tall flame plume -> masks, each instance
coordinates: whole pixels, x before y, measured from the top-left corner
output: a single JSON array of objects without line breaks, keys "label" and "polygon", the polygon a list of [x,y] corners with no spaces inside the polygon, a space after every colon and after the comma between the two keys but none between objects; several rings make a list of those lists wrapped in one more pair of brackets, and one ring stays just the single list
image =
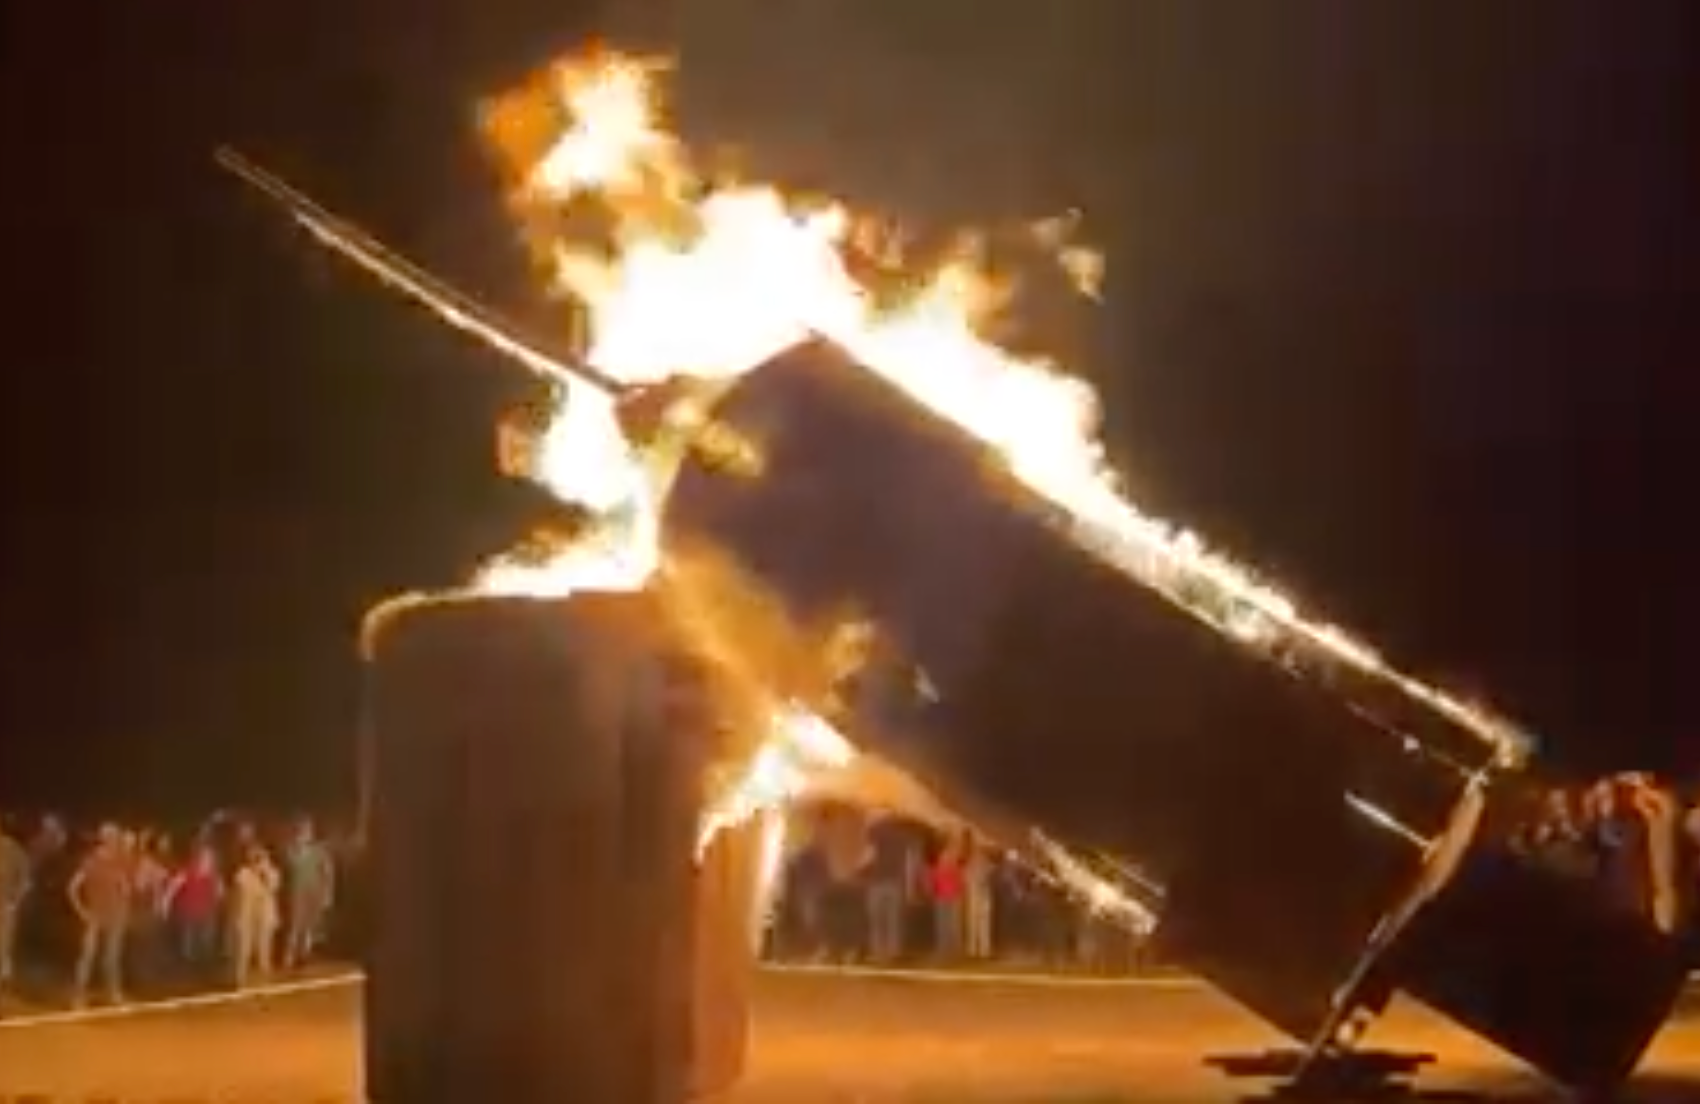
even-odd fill
[{"label": "tall flame plume", "polygon": [[[703,434],[702,410],[691,389],[737,378],[800,342],[825,338],[925,408],[980,440],[1020,482],[1055,506],[1080,546],[1229,636],[1289,666],[1325,675],[1343,670],[1391,688],[1478,736],[1504,765],[1521,762],[1529,740],[1499,715],[1396,671],[1373,650],[1336,627],[1305,615],[1293,598],[1205,544],[1197,535],[1140,509],[1125,496],[1096,436],[1099,409],[1092,389],[1048,359],[1012,353],[989,336],[1013,289],[989,273],[979,241],[967,239],[920,265],[895,227],[828,200],[704,172],[664,123],[659,91],[664,64],[599,52],[560,63],[486,108],[485,132],[511,177],[512,200],[529,246],[572,313],[576,361],[565,365],[512,336],[356,229],[282,198],[316,239],[508,358],[556,383],[556,400],[539,431],[503,450],[505,466],[593,515],[592,524],[571,538],[530,543],[481,567],[472,589],[491,594],[559,596],[578,590],[640,590],[664,570],[660,520],[679,434]],[[754,754],[716,790],[702,825],[704,847],[724,828],[766,815],[769,859],[776,859],[782,828],[774,816],[829,772],[848,768],[857,753],[820,715],[774,696],[751,672],[746,721],[757,729]],[[1095,909],[1139,927],[1149,914],[1050,840],[1035,837],[1024,848],[1028,858]],[[617,415],[620,391],[662,383],[678,393],[665,418],[679,432],[643,442],[627,436]],[[1065,218],[1024,229],[1084,294],[1094,295],[1103,269],[1098,256],[1071,240]]]},{"label": "tall flame plume", "polygon": [[[1304,615],[1295,599],[1206,545],[1197,535],[1140,509],[1125,496],[1096,435],[1098,408],[1092,389],[1045,359],[1015,355],[985,336],[1011,289],[988,275],[971,241],[921,273],[906,268],[900,234],[837,203],[702,173],[662,121],[657,63],[613,54],[565,62],[488,110],[486,131],[513,174],[515,204],[553,284],[582,312],[585,362],[602,375],[630,384],[737,378],[802,340],[823,336],[933,413],[958,425],[990,448],[1018,480],[1061,509],[1080,545],[1222,631],[1295,667],[1355,671],[1419,701],[1490,744],[1503,763],[1521,760],[1529,741],[1502,717],[1392,669],[1375,651],[1334,626]],[[528,474],[564,498],[589,504],[619,484],[627,496],[620,510],[635,562],[652,571],[662,486],[620,434],[611,412],[572,413],[570,401],[544,435]],[[581,549],[568,547],[521,573],[506,561],[485,577],[491,586],[550,588],[584,570]],[[1070,243],[1055,220],[1032,230],[1085,291],[1093,292],[1102,267],[1090,252]],[[625,458],[597,468],[584,462],[589,455]],[[601,231],[587,239],[573,231],[591,220]]]}]

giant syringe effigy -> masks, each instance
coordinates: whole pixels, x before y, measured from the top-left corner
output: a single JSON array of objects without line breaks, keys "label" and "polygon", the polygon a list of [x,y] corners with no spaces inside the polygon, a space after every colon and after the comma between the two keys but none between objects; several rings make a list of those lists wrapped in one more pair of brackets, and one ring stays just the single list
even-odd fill
[{"label": "giant syringe effigy", "polygon": [[[1092,435],[1092,393],[1050,364],[1013,355],[982,336],[984,315],[1004,298],[965,246],[917,272],[893,231],[833,204],[701,175],[659,120],[654,67],[612,55],[560,65],[491,107],[486,117],[532,247],[573,304],[585,340],[570,364],[520,340],[472,302],[230,153],[224,163],[285,207],[323,243],[561,389],[555,418],[507,459],[517,471],[595,515],[587,530],[484,566],[472,593],[544,598],[588,591],[649,591],[769,731],[704,814],[704,834],[785,802],[819,774],[868,753],[1130,924],[1153,926],[1163,950],[1301,1044],[1315,1069],[1346,1052],[1395,992],[1410,993],[1569,1086],[1604,1087],[1629,1074],[1674,999],[1684,971],[1674,939],[1503,851],[1482,828],[1482,810],[1522,768],[1529,742],[1499,715],[1411,677],[1184,531],[1144,512],[1122,494]],[[1077,278],[1093,274],[1090,256],[1057,238],[1053,224],[1037,234]]]}]

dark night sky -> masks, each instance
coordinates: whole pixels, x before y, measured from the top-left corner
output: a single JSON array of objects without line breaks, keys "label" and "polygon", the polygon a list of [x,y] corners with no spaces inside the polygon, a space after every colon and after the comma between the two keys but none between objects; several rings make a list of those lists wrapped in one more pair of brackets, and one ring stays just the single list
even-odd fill
[{"label": "dark night sky", "polygon": [[[1110,399],[1112,442],[1148,496],[1274,571],[1400,656],[1488,692],[1545,735],[1558,760],[1584,769],[1642,762],[1700,768],[1700,717],[1688,676],[1700,617],[1691,454],[1695,160],[1683,0],[1261,5],[1196,5],[1130,1],[1125,93],[1095,129],[1126,142],[1126,172],[1102,186],[1113,283],[1092,368]],[[365,606],[389,590],[451,582],[518,531],[519,513],[492,471],[491,419],[523,381],[303,247],[209,167],[210,147],[230,139],[482,295],[521,306],[529,283],[472,132],[475,99],[572,44],[583,26],[566,4],[206,4],[8,6],[5,48],[7,290],[5,671],[0,697],[0,801],[325,800],[347,791],[358,677],[350,637]]]}]

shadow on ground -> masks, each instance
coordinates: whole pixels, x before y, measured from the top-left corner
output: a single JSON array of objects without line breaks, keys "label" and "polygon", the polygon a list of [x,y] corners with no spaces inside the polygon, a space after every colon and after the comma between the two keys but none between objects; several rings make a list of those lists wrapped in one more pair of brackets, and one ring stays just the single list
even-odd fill
[{"label": "shadow on ground", "polygon": [[[1609,1099],[1609,1104],[1700,1104],[1700,1074],[1674,1074],[1650,1071],[1636,1075]],[[1491,1083],[1484,1083],[1473,1096],[1486,1104],[1546,1104],[1575,1099],[1532,1077],[1517,1076],[1497,1079]]]},{"label": "shadow on ground", "polygon": [[[1419,1086],[1405,1089],[1321,1097],[1291,1097],[1260,1091],[1248,1084],[1246,1093],[1228,1093],[1226,1099],[1247,1104],[1458,1104],[1578,1104],[1579,1098],[1534,1077],[1512,1076],[1469,1087],[1425,1088]],[[1160,1090],[1098,1090],[1039,1092],[1023,1089],[1004,1095],[973,1095],[974,1101],[994,1101],[998,1104],[1194,1104],[1194,1099],[1183,1096],[1168,1097]],[[1676,1076],[1655,1073],[1636,1077],[1613,1096],[1590,1104],[1700,1104],[1700,1076]],[[943,1104],[960,1100],[935,1087],[892,1098],[907,1104]]]}]

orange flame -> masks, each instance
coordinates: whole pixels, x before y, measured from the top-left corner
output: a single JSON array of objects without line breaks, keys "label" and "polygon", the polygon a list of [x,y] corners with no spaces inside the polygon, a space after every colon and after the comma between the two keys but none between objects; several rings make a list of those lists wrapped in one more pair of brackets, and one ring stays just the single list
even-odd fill
[{"label": "orange flame", "polygon": [[[703,175],[662,121],[656,80],[663,64],[605,53],[561,64],[487,107],[484,130],[512,179],[512,197],[528,244],[570,306],[581,359],[604,378],[630,384],[736,378],[803,340],[825,337],[933,413],[960,426],[1000,456],[1012,475],[1059,508],[1079,545],[1233,638],[1289,663],[1327,670],[1345,668],[1393,687],[1479,736],[1505,765],[1522,760],[1527,738],[1498,716],[1394,670],[1372,650],[1335,627],[1302,614],[1296,601],[1178,527],[1143,511],[1124,496],[1095,436],[1099,410],[1092,390],[1044,359],[1017,355],[986,336],[1012,289],[988,275],[971,240],[922,272],[907,269],[901,233],[835,203]],[[474,586],[489,592],[561,595],[576,589],[643,588],[661,567],[659,518],[674,457],[661,447],[626,439],[607,392],[568,385],[547,427],[525,448],[504,448],[508,462],[564,500],[585,506],[600,519],[590,532],[537,553],[505,555],[481,570]],[[786,805],[826,772],[845,769],[856,754],[818,715],[762,696],[760,749],[711,799],[701,838]],[[1095,909],[1143,927],[1149,915],[1048,840],[1030,856]],[[1030,232],[1085,294],[1094,293],[1103,268],[1097,255],[1070,240],[1067,219],[1040,224]],[[669,415],[706,437],[688,394]]]}]

